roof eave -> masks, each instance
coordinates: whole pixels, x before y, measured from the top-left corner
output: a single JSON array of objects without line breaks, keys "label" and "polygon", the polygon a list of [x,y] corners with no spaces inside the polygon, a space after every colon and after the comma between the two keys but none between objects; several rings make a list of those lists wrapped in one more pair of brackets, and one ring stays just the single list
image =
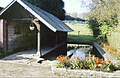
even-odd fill
[{"label": "roof eave", "polygon": [[30,8],[28,7],[30,6],[28,6],[21,1],[22,0],[17,0],[18,3],[22,6],[28,11],[36,17],[47,26],[53,31],[56,32],[58,30],[52,26],[42,18],[35,12]]},{"label": "roof eave", "polygon": [[9,8],[17,1],[15,0],[13,0],[10,4],[0,11],[0,15],[1,15]]}]

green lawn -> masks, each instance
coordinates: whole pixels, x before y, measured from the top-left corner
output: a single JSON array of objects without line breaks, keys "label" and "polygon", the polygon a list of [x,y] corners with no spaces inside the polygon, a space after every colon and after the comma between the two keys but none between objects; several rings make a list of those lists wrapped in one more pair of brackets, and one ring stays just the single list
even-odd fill
[{"label": "green lawn", "polygon": [[69,32],[68,35],[68,40],[76,40],[89,41],[93,41],[94,40],[92,30],[90,29],[88,24],[78,24],[66,23],[68,26],[74,30],[73,32]]}]

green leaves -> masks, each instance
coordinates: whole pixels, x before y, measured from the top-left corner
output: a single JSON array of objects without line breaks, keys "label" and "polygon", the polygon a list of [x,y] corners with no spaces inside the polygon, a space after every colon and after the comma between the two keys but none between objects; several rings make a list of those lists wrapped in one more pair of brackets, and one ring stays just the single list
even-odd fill
[{"label": "green leaves", "polygon": [[120,17],[119,19],[120,13],[120,0],[92,0],[93,2],[92,10],[91,11],[88,15],[89,21],[90,19],[89,24],[93,31],[94,36],[99,38],[103,38],[101,39],[106,40],[106,35],[110,33],[108,32],[114,32],[116,27],[120,27],[119,23],[120,21]]},{"label": "green leaves", "polygon": [[64,2],[61,0],[27,0],[28,2],[38,7],[43,9],[48,12],[54,15],[60,19],[63,20],[65,19],[65,10],[63,9],[64,7]]},{"label": "green leaves", "polygon": [[110,26],[103,22],[101,26],[99,28],[101,31],[101,36],[104,37],[105,37],[106,34],[108,34],[110,30]]},{"label": "green leaves", "polygon": [[0,8],[0,12],[2,10],[1,6]]}]

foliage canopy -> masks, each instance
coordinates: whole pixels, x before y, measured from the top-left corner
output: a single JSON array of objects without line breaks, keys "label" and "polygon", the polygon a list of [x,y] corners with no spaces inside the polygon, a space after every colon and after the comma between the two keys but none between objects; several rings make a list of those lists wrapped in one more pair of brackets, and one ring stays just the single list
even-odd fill
[{"label": "foliage canopy", "polygon": [[96,30],[99,32],[94,36],[97,37],[103,37],[105,38],[107,34],[112,31],[116,29],[115,28],[120,26],[119,24],[120,20],[119,15],[120,17],[120,0],[92,0],[93,3],[92,4],[90,13],[88,14],[89,22],[90,25],[92,29],[93,29],[93,33],[97,33],[95,32],[94,31]]},{"label": "foliage canopy", "polygon": [[1,6],[0,8],[0,12],[2,10]]},{"label": "foliage canopy", "polygon": [[28,2],[38,7],[43,9],[48,12],[54,15],[60,19],[63,20],[65,19],[65,10],[63,9],[64,7],[64,2],[61,0],[27,0]]}]

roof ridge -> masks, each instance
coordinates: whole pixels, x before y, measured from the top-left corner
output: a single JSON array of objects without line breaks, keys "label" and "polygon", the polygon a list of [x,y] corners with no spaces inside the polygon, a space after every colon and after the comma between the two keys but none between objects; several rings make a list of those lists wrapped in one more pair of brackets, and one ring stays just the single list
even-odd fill
[{"label": "roof ridge", "polygon": [[34,5],[33,5],[25,0],[13,0],[5,9],[0,12],[0,16],[7,10],[16,2],[29,12],[36,17],[50,29],[55,32],[58,31],[62,31],[67,32],[74,31],[72,29],[65,24],[59,19],[53,15],[47,12],[42,9],[37,7]]}]

